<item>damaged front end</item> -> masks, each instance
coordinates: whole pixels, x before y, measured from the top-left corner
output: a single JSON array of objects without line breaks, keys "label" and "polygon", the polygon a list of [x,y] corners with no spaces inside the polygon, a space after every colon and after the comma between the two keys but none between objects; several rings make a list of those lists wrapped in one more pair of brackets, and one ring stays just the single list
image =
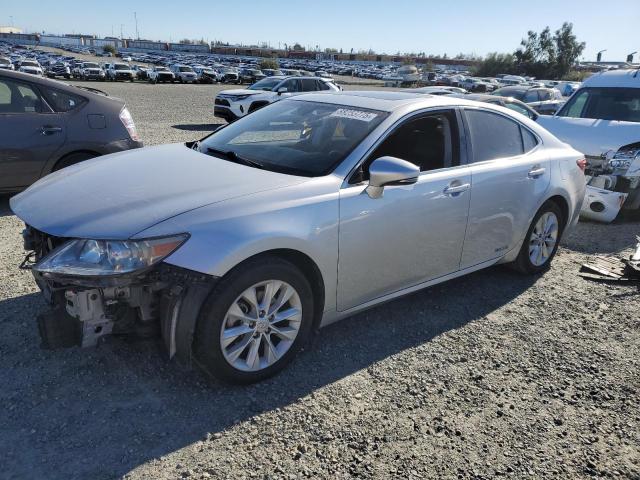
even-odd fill
[{"label": "damaged front end", "polygon": [[52,309],[38,316],[38,326],[44,348],[55,348],[75,346],[88,347],[97,345],[102,338],[108,335],[162,336],[169,358],[176,356],[184,363],[190,363],[191,343],[200,307],[216,282],[215,277],[173,266],[162,261],[188,239],[187,235],[135,241],[103,241],[70,239],[53,237],[28,226],[23,233],[25,250],[29,251],[21,267],[32,271],[35,280]]}]

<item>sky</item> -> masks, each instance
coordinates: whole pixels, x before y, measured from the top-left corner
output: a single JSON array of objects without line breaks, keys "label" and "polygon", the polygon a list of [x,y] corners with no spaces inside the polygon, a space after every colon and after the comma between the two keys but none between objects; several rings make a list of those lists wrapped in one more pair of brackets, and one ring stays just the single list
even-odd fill
[{"label": "sky", "polygon": [[347,51],[370,50],[387,53],[424,51],[428,54],[454,56],[459,53],[485,55],[490,52],[513,52],[529,30],[539,31],[548,25],[554,32],[565,21],[572,22],[578,39],[587,43],[582,59],[593,60],[599,50],[605,50],[602,60],[623,60],[627,54],[640,49],[640,0],[559,0],[552,2],[505,0],[459,0],[455,1],[383,0],[317,0],[313,2],[285,0],[266,2],[256,0],[228,1],[206,0],[185,0],[166,2],[162,0],[112,0],[99,2],[83,0],[0,0],[0,25],[12,25],[30,32],[95,34],[99,36],[114,35],[136,38],[134,15],[136,11],[140,38],[168,41],[190,38],[249,44],[268,42],[274,47],[299,43],[306,47],[325,49],[329,47]]}]

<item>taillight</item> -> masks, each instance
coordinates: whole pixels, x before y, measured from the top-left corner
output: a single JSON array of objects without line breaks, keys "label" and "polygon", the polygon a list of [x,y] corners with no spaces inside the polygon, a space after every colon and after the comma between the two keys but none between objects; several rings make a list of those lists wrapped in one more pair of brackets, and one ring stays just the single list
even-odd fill
[{"label": "taillight", "polygon": [[584,157],[582,158],[577,160],[576,162],[581,171],[584,173],[586,169],[587,163],[586,157],[585,159]]},{"label": "taillight", "polygon": [[123,107],[120,113],[119,117],[122,123],[127,130],[129,134],[131,139],[135,141],[139,141],[139,139],[133,119],[130,113],[126,107]]}]

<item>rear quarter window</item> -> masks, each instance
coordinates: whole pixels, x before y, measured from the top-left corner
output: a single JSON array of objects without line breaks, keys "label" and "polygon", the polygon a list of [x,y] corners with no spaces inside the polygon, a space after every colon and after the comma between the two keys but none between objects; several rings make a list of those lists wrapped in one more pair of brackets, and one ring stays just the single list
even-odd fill
[{"label": "rear quarter window", "polygon": [[47,88],[43,90],[48,102],[56,112],[69,112],[79,107],[85,101],[82,97],[58,90]]},{"label": "rear quarter window", "polygon": [[523,154],[524,150],[520,125],[516,122],[504,116],[491,112],[480,110],[465,110],[465,115],[467,119],[470,133],[473,155],[473,162],[481,162],[494,159],[511,157]]}]

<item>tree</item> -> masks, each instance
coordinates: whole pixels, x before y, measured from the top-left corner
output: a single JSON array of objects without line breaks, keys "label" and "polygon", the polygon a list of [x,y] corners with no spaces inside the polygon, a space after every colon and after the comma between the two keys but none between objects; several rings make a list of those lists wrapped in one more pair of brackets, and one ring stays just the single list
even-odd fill
[{"label": "tree", "polygon": [[296,51],[305,51],[305,48],[303,46],[296,42],[293,46],[293,50]]},{"label": "tree", "polygon": [[521,40],[521,46],[514,53],[517,68],[525,74],[539,78],[560,78],[567,74],[585,49],[585,42],[578,42],[572,30],[573,25],[565,21],[561,28],[552,35],[548,26],[539,33],[528,31],[526,39]]},{"label": "tree", "polygon": [[483,77],[494,77],[501,73],[505,74],[516,73],[514,58],[513,54],[503,54],[495,52],[493,53],[489,53],[480,63],[474,71],[475,75]]},{"label": "tree", "polygon": [[270,69],[277,70],[279,67],[277,60],[276,60],[272,58],[264,58],[266,59],[262,59],[259,65],[260,65],[260,69]]},{"label": "tree", "polygon": [[117,52],[115,46],[110,44],[108,44],[103,46],[103,52],[107,53],[111,53],[114,57]]}]

